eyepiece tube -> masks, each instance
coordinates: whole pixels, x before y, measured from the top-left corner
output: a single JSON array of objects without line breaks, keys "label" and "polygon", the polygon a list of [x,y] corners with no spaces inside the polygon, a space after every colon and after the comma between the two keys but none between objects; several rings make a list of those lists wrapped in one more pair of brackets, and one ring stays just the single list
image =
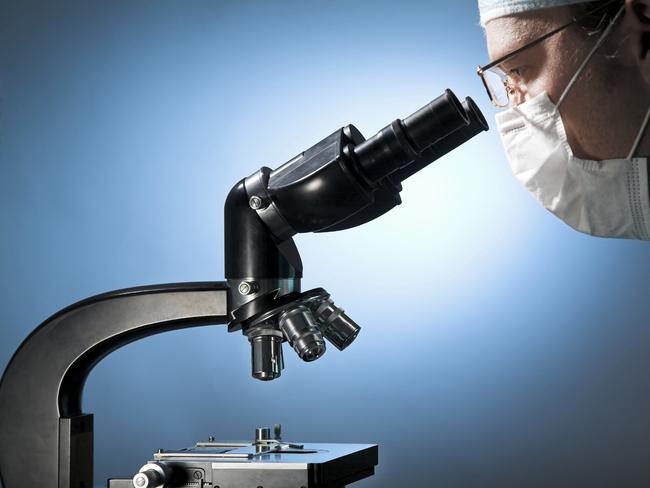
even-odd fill
[{"label": "eyepiece tube", "polygon": [[409,164],[395,172],[392,178],[396,181],[402,181],[419,171],[431,163],[467,141],[482,131],[487,131],[489,127],[486,120],[475,102],[468,96],[462,104],[462,106],[469,120],[469,124],[456,130],[443,139],[425,149],[420,155]]},{"label": "eyepiece tube", "polygon": [[397,119],[374,135],[354,148],[354,156],[361,171],[367,179],[373,183],[382,179],[417,158],[428,147],[447,136],[451,133],[469,124],[467,113],[455,95],[450,90],[446,90],[443,94],[411,115],[402,120]]},{"label": "eyepiece tube", "polygon": [[409,138],[415,145],[418,153],[459,128],[467,125],[469,121],[466,112],[461,103],[451,90],[447,89],[443,94],[402,121],[404,128]]}]

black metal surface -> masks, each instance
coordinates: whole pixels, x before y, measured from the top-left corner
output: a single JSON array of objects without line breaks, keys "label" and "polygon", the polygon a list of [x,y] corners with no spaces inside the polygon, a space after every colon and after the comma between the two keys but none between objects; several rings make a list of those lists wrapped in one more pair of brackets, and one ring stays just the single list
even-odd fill
[{"label": "black metal surface", "polygon": [[74,487],[87,486],[88,480],[93,480],[93,426],[93,414],[85,414],[69,418],[59,418],[59,443],[58,450],[59,464],[58,469],[59,474],[58,487]]},{"label": "black metal surface", "polygon": [[4,488],[35,486],[46,488],[92,488],[92,415],[82,413],[81,402],[85,379],[95,364],[112,351],[135,340],[166,331],[189,327],[223,323],[227,321],[226,298],[227,285],[223,282],[206,282],[163,285],[120,290],[87,299],[65,309],[51,317],[30,334],[11,359],[0,383],[0,472]]},{"label": "black metal surface", "polygon": [[354,138],[349,137],[350,134],[359,134],[354,127],[350,126],[336,131],[270,174],[268,191],[273,201],[284,218],[296,232],[311,232],[333,225],[372,202],[372,190],[361,175],[355,172],[353,163],[344,151],[346,147],[354,144]]},{"label": "black metal surface", "polygon": [[330,232],[348,229],[367,223],[379,217],[401,203],[401,198],[399,194],[402,190],[401,184],[392,181],[392,174],[378,183],[377,188],[373,194],[374,202],[343,220],[332,226],[322,229],[316,232]]},{"label": "black metal surface", "polygon": [[273,234],[256,213],[250,206],[243,179],[231,189],[224,206],[225,274],[226,279],[260,278],[300,278],[302,274],[302,264],[297,249],[291,240],[280,248]]},{"label": "black metal surface", "polygon": [[[334,458],[321,463],[314,463],[310,464],[310,486],[312,482],[316,486],[333,486],[346,485],[374,474],[374,468],[378,463],[378,445],[368,445],[361,449],[356,450],[347,455]],[[310,447],[307,443],[305,446]]]}]

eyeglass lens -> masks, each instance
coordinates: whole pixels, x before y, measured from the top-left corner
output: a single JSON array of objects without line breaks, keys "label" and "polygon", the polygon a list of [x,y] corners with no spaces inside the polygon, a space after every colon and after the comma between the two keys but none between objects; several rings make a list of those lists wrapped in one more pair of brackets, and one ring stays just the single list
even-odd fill
[{"label": "eyeglass lens", "polygon": [[498,107],[507,107],[510,103],[507,86],[508,78],[506,74],[499,67],[494,67],[483,72],[483,77],[492,98],[493,103]]}]

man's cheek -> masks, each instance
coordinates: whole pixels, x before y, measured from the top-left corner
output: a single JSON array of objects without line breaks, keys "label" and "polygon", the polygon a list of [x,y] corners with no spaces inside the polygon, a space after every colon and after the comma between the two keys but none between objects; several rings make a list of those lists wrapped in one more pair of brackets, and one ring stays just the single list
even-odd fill
[{"label": "man's cheek", "polygon": [[560,112],[562,120],[566,133],[568,141],[574,155],[579,158],[591,159],[589,152],[588,141],[588,117],[584,110],[584,104],[576,92],[567,97],[560,107]]},{"label": "man's cheek", "polygon": [[601,99],[599,94],[587,89],[580,90],[580,87],[576,86],[576,91],[563,105],[560,111],[567,135],[568,142],[575,156],[584,159],[605,159],[603,150],[612,145],[611,136],[607,131],[607,127],[603,122],[603,117],[608,108],[605,104],[594,103],[594,100]]}]

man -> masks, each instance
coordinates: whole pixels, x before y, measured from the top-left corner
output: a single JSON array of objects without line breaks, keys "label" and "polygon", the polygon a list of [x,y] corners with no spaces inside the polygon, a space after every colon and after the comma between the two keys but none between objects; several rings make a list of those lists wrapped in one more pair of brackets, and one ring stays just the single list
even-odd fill
[{"label": "man", "polygon": [[495,118],[513,172],[541,204],[576,230],[597,236],[631,238],[650,240],[650,200],[647,156],[650,156],[650,131],[645,131],[650,114],[650,0],[603,0],[588,2],[565,0],[479,0],[481,23],[485,30],[491,63],[478,69],[492,102],[503,109]]}]

